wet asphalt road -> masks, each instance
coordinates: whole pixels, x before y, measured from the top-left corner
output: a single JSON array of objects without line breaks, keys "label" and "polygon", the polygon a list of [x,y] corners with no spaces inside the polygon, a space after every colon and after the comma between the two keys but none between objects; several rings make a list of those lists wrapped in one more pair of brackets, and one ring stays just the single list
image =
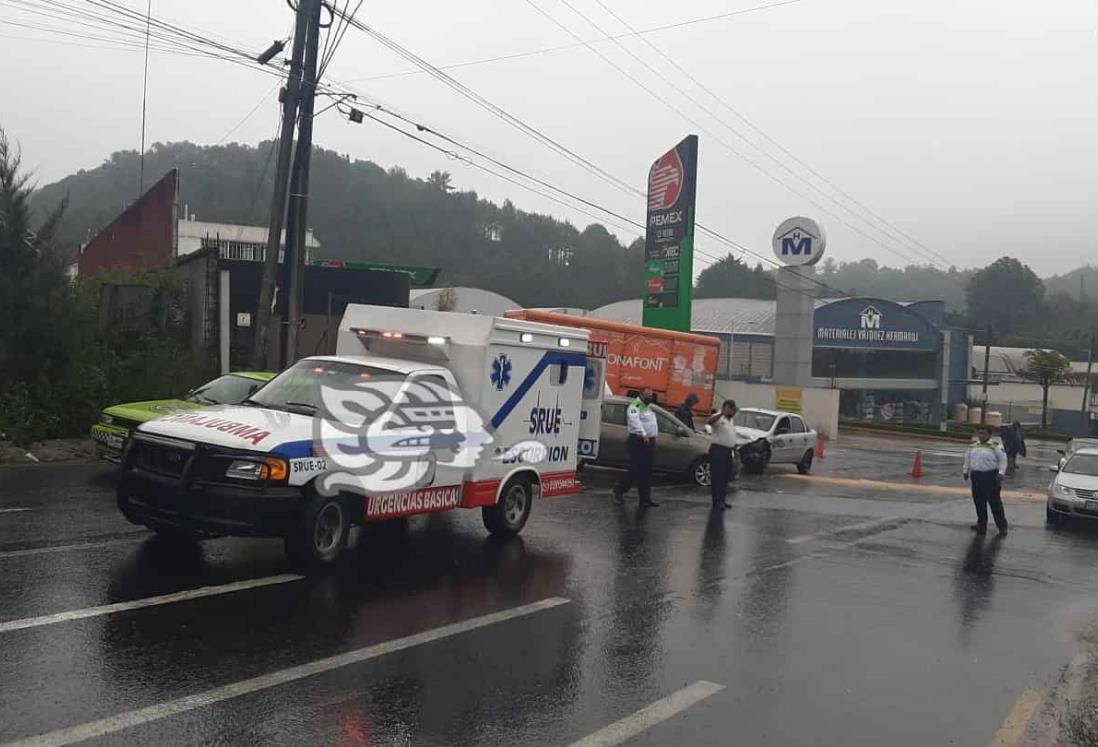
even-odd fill
[{"label": "wet asphalt road", "polygon": [[[615,508],[607,500],[614,473],[589,470],[587,494],[539,503],[521,539],[501,543],[487,538],[477,512],[452,512],[371,529],[343,569],[323,579],[292,576],[277,541],[217,539],[192,548],[168,546],[116,515],[109,469],[91,465],[0,467],[0,744],[45,733],[60,744],[97,733],[83,725],[118,716],[92,744],[571,744],[672,695],[666,720],[643,722],[632,745],[987,745],[1021,693],[1052,684],[1098,613],[1098,532],[1089,529],[1045,530],[1042,503],[1023,496],[1046,485],[1052,447],[1035,445],[1006,505],[1013,531],[1002,541],[972,537],[970,501],[958,492],[959,446],[930,442],[922,445],[927,473],[918,489],[875,487],[854,482],[866,476],[910,486],[911,442],[856,435],[833,445],[811,479],[794,478],[785,466],[745,482],[730,511],[713,516],[705,493],[662,479],[657,509]],[[713,683],[695,703],[673,697],[695,683]],[[152,597],[198,589],[200,594],[148,604]],[[92,609],[132,601],[132,609]],[[75,610],[80,619],[48,617]]]}]

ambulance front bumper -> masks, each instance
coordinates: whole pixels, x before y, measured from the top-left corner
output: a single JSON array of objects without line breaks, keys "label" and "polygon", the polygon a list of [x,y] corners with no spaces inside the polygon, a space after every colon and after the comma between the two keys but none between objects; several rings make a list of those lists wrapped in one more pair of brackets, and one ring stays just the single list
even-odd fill
[{"label": "ambulance front bumper", "polygon": [[224,474],[224,463],[234,455],[207,451],[199,445],[195,452],[173,462],[172,455],[139,453],[142,448],[150,449],[137,438],[125,452],[117,492],[118,508],[132,522],[152,527],[175,527],[206,535],[225,536],[285,536],[298,516],[308,497],[305,487],[282,484],[237,484],[217,477]]}]

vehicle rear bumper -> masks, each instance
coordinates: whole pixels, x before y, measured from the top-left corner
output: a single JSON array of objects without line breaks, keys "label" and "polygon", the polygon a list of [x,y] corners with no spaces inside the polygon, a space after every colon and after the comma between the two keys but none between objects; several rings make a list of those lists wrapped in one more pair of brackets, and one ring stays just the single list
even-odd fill
[{"label": "vehicle rear bumper", "polygon": [[306,490],[299,486],[258,487],[182,482],[178,479],[131,467],[121,474],[117,490],[119,508],[129,520],[139,524],[176,527],[211,535],[256,536],[285,536],[307,499]]}]

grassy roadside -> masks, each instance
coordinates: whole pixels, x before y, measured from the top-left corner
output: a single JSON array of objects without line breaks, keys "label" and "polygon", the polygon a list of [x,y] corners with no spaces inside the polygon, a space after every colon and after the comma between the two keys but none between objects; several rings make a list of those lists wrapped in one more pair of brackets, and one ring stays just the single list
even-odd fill
[{"label": "grassy roadside", "polygon": [[79,439],[55,439],[32,443],[29,449],[15,446],[9,441],[0,441],[0,465],[71,462],[73,461],[86,462],[94,460],[95,456],[94,445],[90,438]]}]

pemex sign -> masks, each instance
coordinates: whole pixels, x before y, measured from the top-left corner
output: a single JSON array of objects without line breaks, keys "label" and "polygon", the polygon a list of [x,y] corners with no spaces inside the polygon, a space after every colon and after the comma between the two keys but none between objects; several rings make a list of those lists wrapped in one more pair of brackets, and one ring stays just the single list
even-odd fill
[{"label": "pemex sign", "polygon": [[643,321],[644,326],[683,331],[690,331],[693,269],[693,253],[698,137],[691,134],[654,162],[649,170],[645,254],[645,287]]}]

